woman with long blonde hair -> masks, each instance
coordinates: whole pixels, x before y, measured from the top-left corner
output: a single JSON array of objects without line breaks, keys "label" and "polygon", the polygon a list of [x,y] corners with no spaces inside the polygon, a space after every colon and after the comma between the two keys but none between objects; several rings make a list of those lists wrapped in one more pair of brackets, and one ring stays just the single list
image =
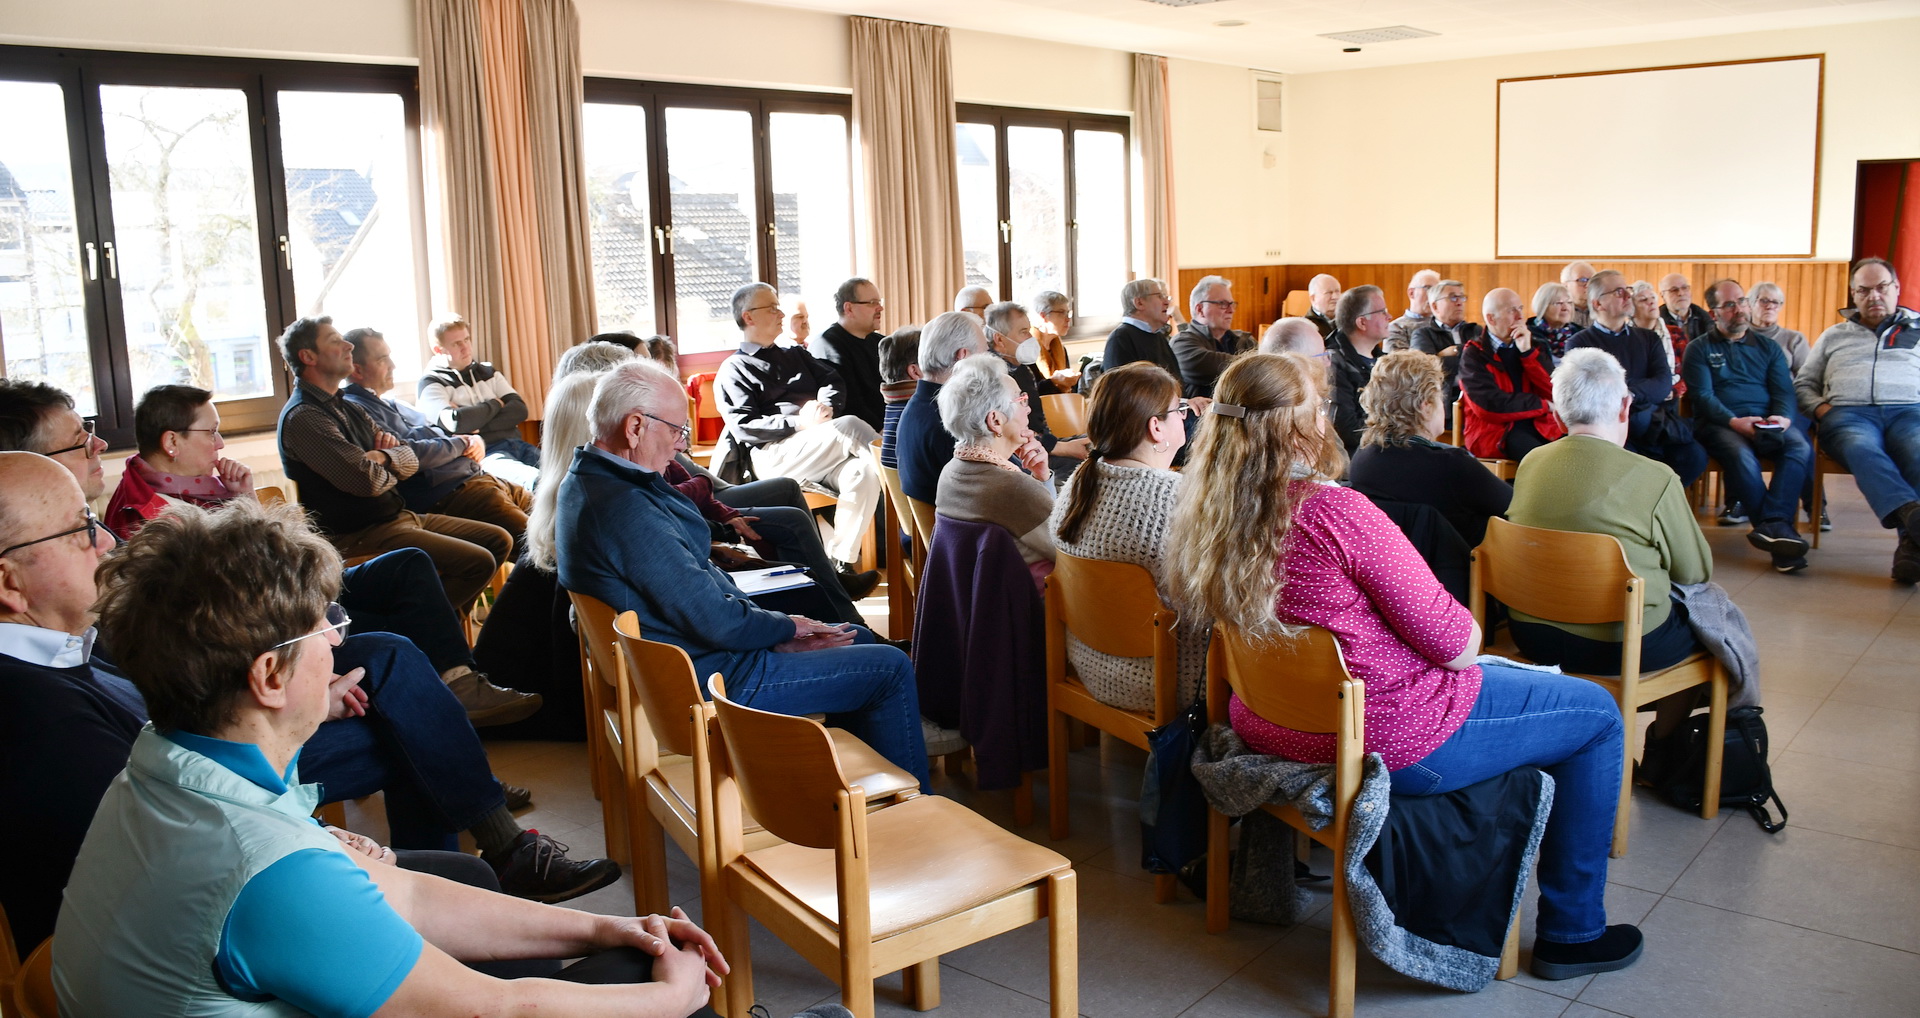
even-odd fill
[{"label": "woman with long blonde hair", "polygon": [[[1597,684],[1515,668],[1475,665],[1482,637],[1469,612],[1446,591],[1398,528],[1361,493],[1330,483],[1341,465],[1340,445],[1326,418],[1320,371],[1298,355],[1244,355],[1223,373],[1186,470],[1170,536],[1169,583],[1184,615],[1210,616],[1259,640],[1289,639],[1304,626],[1320,626],[1337,638],[1351,673],[1366,684],[1366,750],[1382,756],[1399,794],[1424,795],[1453,791],[1523,766],[1539,767],[1555,779],[1554,803],[1539,862],[1540,904],[1532,972],[1556,980],[1623,968],[1638,958],[1643,940],[1633,925],[1607,926],[1602,895],[1621,778],[1624,729],[1613,699]],[[1336,746],[1333,735],[1289,730],[1253,713],[1236,696],[1227,706],[1232,727],[1254,750],[1306,763],[1331,763]]]}]

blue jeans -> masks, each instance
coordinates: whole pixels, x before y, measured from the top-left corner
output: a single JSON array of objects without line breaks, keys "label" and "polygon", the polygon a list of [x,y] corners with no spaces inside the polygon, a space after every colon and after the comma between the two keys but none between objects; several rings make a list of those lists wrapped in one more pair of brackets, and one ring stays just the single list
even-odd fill
[{"label": "blue jeans", "polygon": [[299,771],[302,781],[322,783],[324,803],[384,792],[393,848],[458,850],[457,834],[504,804],[504,792],[491,773],[486,754],[464,710],[422,653],[402,637],[381,633],[354,635],[334,651],[334,668],[340,673],[361,666],[368,670],[360,686],[370,694],[367,716],[322,723],[300,752]]},{"label": "blue jeans", "polygon": [[727,680],[728,695],[736,702],[770,712],[796,715],[825,712],[829,726],[842,728],[860,738],[884,758],[912,774],[925,789],[930,777],[911,658],[895,647],[878,644],[870,630],[857,629],[855,646],[797,653],[764,652],[748,656]]},{"label": "blue jeans", "polygon": [[1540,939],[1560,943],[1582,943],[1598,938],[1605,930],[1604,887],[1622,775],[1625,733],[1617,705],[1603,687],[1585,680],[1506,667],[1484,667],[1480,693],[1464,725],[1425,758],[1390,774],[1394,793],[1427,796],[1452,791],[1527,765],[1545,771],[1556,782],[1551,815],[1541,846],[1538,870],[1540,897],[1536,931]]},{"label": "blue jeans", "polygon": [[1883,525],[1893,528],[1892,512],[1920,498],[1915,489],[1920,489],[1920,404],[1867,406],[1835,406],[1818,422],[1822,447],[1854,475],[1856,483]]},{"label": "blue jeans", "polygon": [[474,660],[459,621],[441,583],[432,557],[419,548],[402,548],[345,569],[339,601],[353,620],[352,633],[386,632],[404,636],[422,651],[440,674],[460,665],[473,666]]},{"label": "blue jeans", "polygon": [[1750,441],[1726,426],[1701,420],[1696,422],[1696,437],[1723,469],[1729,500],[1742,502],[1755,522],[1777,522],[1790,524],[1796,519],[1799,498],[1812,469],[1811,445],[1804,431],[1790,427],[1779,432],[1784,452],[1775,461],[1771,482],[1763,484],[1761,462]]}]

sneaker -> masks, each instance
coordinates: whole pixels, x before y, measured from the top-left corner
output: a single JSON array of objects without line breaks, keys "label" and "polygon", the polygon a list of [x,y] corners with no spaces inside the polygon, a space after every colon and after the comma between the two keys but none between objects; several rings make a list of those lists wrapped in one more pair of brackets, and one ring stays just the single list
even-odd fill
[{"label": "sneaker", "polygon": [[923,716],[922,721],[923,739],[928,757],[941,757],[962,750],[968,746],[968,742],[957,729],[944,728]]},{"label": "sneaker", "polygon": [[1729,501],[1718,517],[1718,525],[1723,526],[1732,526],[1745,524],[1749,522],[1749,518],[1742,504],[1737,501]]},{"label": "sneaker", "polygon": [[1804,556],[1810,548],[1809,542],[1798,534],[1791,524],[1779,521],[1766,521],[1756,525],[1747,536],[1749,543],[1758,549],[1775,555],[1790,554],[1797,556]]},{"label": "sneaker", "polygon": [[447,686],[466,711],[470,722],[476,727],[504,725],[523,720],[537,711],[543,703],[542,696],[500,687],[491,683],[483,673],[469,671],[448,682]]},{"label": "sneaker", "polygon": [[1773,553],[1773,570],[1785,574],[1794,573],[1808,568],[1809,563],[1805,555],[1784,551]]},{"label": "sneaker", "polygon": [[1824,533],[1833,531],[1833,524],[1828,509],[1823,505],[1818,523],[1819,531]]},{"label": "sneaker", "polygon": [[1633,964],[1641,954],[1644,946],[1643,936],[1635,925],[1621,924],[1608,926],[1602,936],[1593,941],[1577,944],[1561,944],[1536,939],[1529,968],[1532,975],[1543,980],[1561,980],[1586,975],[1623,969]]},{"label": "sneaker", "polygon": [[506,808],[512,813],[526,808],[532,804],[532,795],[530,789],[510,784],[503,781],[500,783],[504,796]]},{"label": "sneaker", "polygon": [[495,870],[504,893],[550,904],[566,901],[614,883],[621,875],[620,865],[608,859],[577,861],[567,858],[569,847],[533,829],[522,831],[509,848],[497,854],[482,853],[482,858]]},{"label": "sneaker", "polygon": [[838,567],[836,575],[841,585],[850,599],[857,601],[869,595],[879,584],[882,575],[876,570],[856,572],[849,566],[843,564]]}]

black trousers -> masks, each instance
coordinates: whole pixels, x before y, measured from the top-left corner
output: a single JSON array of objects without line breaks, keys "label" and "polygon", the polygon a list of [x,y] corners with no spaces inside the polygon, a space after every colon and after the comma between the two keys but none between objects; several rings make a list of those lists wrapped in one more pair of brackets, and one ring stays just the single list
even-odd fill
[{"label": "black trousers", "polygon": [[[1594,640],[1572,634],[1555,626],[1512,619],[1509,623],[1515,644],[1529,660],[1545,664],[1555,664],[1568,671],[1599,675],[1619,675],[1622,646],[1616,642]],[[1643,633],[1640,665],[1642,673],[1671,667],[1701,649],[1693,634],[1684,605],[1676,601],[1667,620],[1656,628]]]}]

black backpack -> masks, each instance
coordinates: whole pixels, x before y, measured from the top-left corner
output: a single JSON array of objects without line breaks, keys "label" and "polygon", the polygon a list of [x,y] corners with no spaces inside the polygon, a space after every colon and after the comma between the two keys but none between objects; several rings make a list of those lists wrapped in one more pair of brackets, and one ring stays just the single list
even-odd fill
[{"label": "black backpack", "polygon": [[[1768,738],[1760,706],[1746,706],[1727,711],[1721,787],[1721,805],[1745,809],[1763,830],[1773,834],[1785,826],[1789,813],[1774,788],[1767,756]],[[1643,760],[1636,768],[1638,782],[1650,786],[1670,803],[1693,812],[1702,806],[1709,716],[1696,713],[1665,738],[1655,738],[1649,727]],[[1769,800],[1779,809],[1779,820],[1774,822],[1766,805]]]}]

